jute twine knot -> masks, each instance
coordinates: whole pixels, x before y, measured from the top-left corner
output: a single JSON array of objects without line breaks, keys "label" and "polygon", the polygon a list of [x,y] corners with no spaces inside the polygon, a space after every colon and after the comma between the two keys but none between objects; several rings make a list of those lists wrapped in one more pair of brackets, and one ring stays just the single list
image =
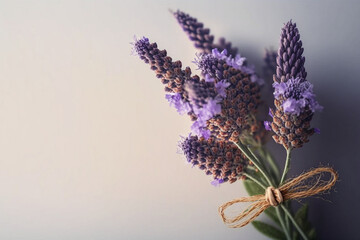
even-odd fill
[{"label": "jute twine knot", "polygon": [[[323,192],[333,187],[338,178],[338,175],[334,169],[327,167],[320,167],[306,172],[295,178],[289,180],[278,188],[275,188],[271,186],[267,188],[264,195],[257,195],[235,199],[226,203],[219,207],[219,212],[224,223],[233,228],[239,228],[248,224],[261,214],[264,211],[271,206],[275,207],[287,200],[298,199],[315,195]],[[234,217],[229,217],[225,215],[225,210],[229,207],[237,203],[241,203],[242,202],[251,202],[251,204],[243,211]],[[330,173],[331,175],[330,179],[326,180],[321,179],[325,173]]]},{"label": "jute twine knot", "polygon": [[283,202],[283,197],[279,189],[275,189],[275,188],[271,186],[267,188],[265,192],[265,198],[268,203],[272,206],[276,206]]}]

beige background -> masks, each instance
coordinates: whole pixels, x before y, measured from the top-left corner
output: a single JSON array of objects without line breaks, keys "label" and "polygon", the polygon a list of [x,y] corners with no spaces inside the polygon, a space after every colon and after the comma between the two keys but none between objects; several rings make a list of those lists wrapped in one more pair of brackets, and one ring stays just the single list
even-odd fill
[{"label": "beige background", "polygon": [[[146,65],[137,58],[130,56],[133,35],[145,35],[167,50],[174,59],[181,59],[184,65],[190,65],[195,52],[192,46],[167,10],[180,8],[199,18],[218,36],[225,36],[239,47],[242,53],[261,70],[263,49],[277,44],[282,23],[292,18],[298,23],[304,44],[307,61],[306,66],[320,101],[325,107],[325,111],[316,117],[314,123],[324,131],[302,150],[302,156],[295,152],[294,174],[317,164],[317,158],[324,164],[329,162],[340,170],[342,179],[332,204],[315,199],[311,215],[320,233],[328,239],[341,233],[351,239],[356,231],[351,222],[359,211],[348,211],[348,203],[359,200],[359,193],[346,203],[341,203],[352,191],[349,187],[351,178],[360,168],[356,160],[351,166],[345,161],[355,154],[346,151],[358,140],[356,133],[359,116],[357,107],[359,83],[357,67],[359,59],[359,4],[354,2],[338,3],[331,1],[198,1],[85,1],[0,1],[0,239],[233,239],[266,239],[249,226],[239,230],[227,229],[222,223],[217,213],[217,207],[223,202],[245,194],[242,183],[224,184],[219,189],[210,185],[211,179],[202,172],[186,164],[184,156],[176,153],[178,136],[187,134],[191,122],[185,117],[179,117],[175,110],[170,108],[164,98],[163,86]],[[350,226],[340,226],[336,229],[331,217],[350,222]],[[282,158],[283,154],[281,147],[273,146]],[[328,147],[340,139],[342,143]]]}]

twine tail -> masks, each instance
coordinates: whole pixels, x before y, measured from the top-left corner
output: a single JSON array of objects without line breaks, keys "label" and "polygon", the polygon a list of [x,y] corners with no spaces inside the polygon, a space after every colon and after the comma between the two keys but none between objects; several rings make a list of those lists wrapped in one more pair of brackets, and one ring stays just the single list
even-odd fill
[{"label": "twine tail", "polygon": [[[224,204],[219,207],[219,213],[224,223],[225,223],[231,228],[239,228],[244,226],[248,224],[254,220],[256,218],[263,212],[268,208],[268,204],[265,199],[263,195],[255,195],[257,196],[238,198],[240,199],[235,199]],[[231,206],[237,203],[241,203],[242,202],[253,202],[253,203],[249,205],[246,209],[239,214],[234,217],[230,217],[226,216],[225,211]],[[256,199],[258,200],[253,200]]]}]

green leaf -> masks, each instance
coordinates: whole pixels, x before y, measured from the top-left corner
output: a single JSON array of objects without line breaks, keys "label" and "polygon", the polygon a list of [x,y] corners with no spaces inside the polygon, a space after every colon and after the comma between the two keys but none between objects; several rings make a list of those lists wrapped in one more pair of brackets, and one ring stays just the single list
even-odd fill
[{"label": "green leaf", "polygon": [[293,235],[292,239],[295,240],[299,240],[299,233],[295,230],[294,232],[293,230],[292,237]]},{"label": "green leaf", "polygon": [[304,204],[296,213],[295,215],[295,219],[296,221],[306,234],[307,235],[309,239],[313,240],[316,239],[316,233],[315,228],[313,228],[307,218],[308,218],[308,204]]},{"label": "green leaf", "polygon": [[276,213],[275,207],[270,207],[268,208],[264,211],[266,215],[270,218],[276,223],[280,226],[281,226],[280,222]]},{"label": "green leaf", "polygon": [[261,194],[264,194],[265,190],[256,183],[249,179],[247,179],[243,181],[244,185],[246,190],[250,196]]},{"label": "green leaf", "polygon": [[282,240],[286,239],[286,237],[284,233],[278,229],[270,225],[260,221],[252,221],[252,225],[259,231],[268,237],[275,240]]},{"label": "green leaf", "polygon": [[304,226],[304,224],[307,220],[308,212],[308,204],[304,204],[296,213],[295,215],[295,219],[300,225]]},{"label": "green leaf", "polygon": [[314,240],[316,239],[316,232],[315,228],[313,228],[309,231],[308,235],[309,239]]}]

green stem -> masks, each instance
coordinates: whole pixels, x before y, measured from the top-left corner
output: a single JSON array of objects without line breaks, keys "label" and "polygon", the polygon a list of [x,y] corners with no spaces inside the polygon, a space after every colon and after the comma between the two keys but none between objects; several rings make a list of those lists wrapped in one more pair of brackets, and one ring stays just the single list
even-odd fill
[{"label": "green stem", "polygon": [[[284,204],[284,205],[289,211],[291,214],[291,201],[286,201]],[[289,221],[289,218],[286,216],[287,225],[290,231],[292,231],[292,227]]]},{"label": "green stem", "polygon": [[282,185],[285,179],[287,173],[289,169],[291,158],[291,152],[292,148],[290,146],[287,150],[287,153],[285,165],[281,179],[279,185],[280,186]]},{"label": "green stem", "polygon": [[[271,173],[271,171],[267,172],[267,169],[265,164],[264,161],[263,161],[257,157],[253,150],[250,148],[248,148],[249,151],[252,155],[263,168],[264,172],[265,172],[269,175],[267,176],[272,176],[270,177],[269,178],[271,183],[271,184],[269,185],[274,186],[275,182],[274,184],[274,181],[272,181],[273,179],[271,177],[274,177]],[[275,179],[274,179],[275,181],[277,180]]]},{"label": "green stem", "polygon": [[[297,230],[304,239],[304,240],[308,240],[307,236],[306,236],[297,223],[289,211],[284,204],[279,204],[286,215],[283,216],[279,207],[276,207],[276,212],[280,222],[280,224],[286,236],[287,240],[291,240],[289,221],[289,218]],[[245,154],[245,155],[263,175],[270,186],[274,186],[271,181],[269,177],[268,173],[264,167],[263,168],[264,163],[253,153],[251,149],[250,149],[240,142],[234,144]],[[287,153],[285,165],[280,182],[279,187],[284,181],[287,173],[289,169],[291,158],[291,148],[287,149]],[[269,160],[269,163],[275,172],[279,172],[278,168],[273,160],[271,156],[270,156],[265,153],[264,156]],[[248,177],[248,178],[252,180],[264,189],[266,189],[266,186],[249,174],[245,173],[244,175]],[[287,222],[284,222],[284,218],[285,220]]]},{"label": "green stem", "polygon": [[258,169],[260,171],[267,181],[270,187],[272,184],[272,182],[268,176],[265,171],[260,165],[260,164],[256,158],[256,157],[252,155],[248,148],[239,141],[238,143],[234,143],[245,155]]},{"label": "green stem", "polygon": [[304,240],[308,240],[308,238],[304,232],[302,230],[296,221],[288,210],[285,206],[281,204],[280,206],[281,206],[285,213],[289,218],[292,222],[295,227],[300,234]]},{"label": "green stem", "polygon": [[259,181],[255,178],[249,174],[247,173],[243,173],[243,175],[247,177],[256,183],[265,190],[266,190],[267,187],[265,186]]},{"label": "green stem", "polygon": [[[253,162],[255,166],[256,166],[266,179],[270,187],[274,185],[268,176],[268,174],[265,169],[260,165],[263,165],[259,158],[257,158],[255,154],[248,148],[240,142],[239,143],[235,143],[238,148],[244,153],[249,160]],[[280,222],[282,228],[286,236],[287,240],[291,240],[290,232],[289,231],[284,222],[284,218],[286,218],[286,216],[283,217],[281,213],[279,208],[276,207],[276,212]],[[266,189],[266,187],[259,182],[255,181],[257,183],[263,188]],[[256,179],[248,177],[254,181]]]},{"label": "green stem", "polygon": [[270,166],[272,169],[277,178],[279,178],[280,173],[279,170],[279,169],[276,163],[273,158],[273,157],[268,151],[263,149],[264,148],[261,148],[264,153],[264,157],[266,158],[270,165]]},{"label": "green stem", "polygon": [[[273,187],[278,182],[280,177],[279,174],[279,169],[272,158],[269,161],[270,154],[262,147],[257,147],[257,148],[260,158],[255,155],[254,151],[250,148],[249,149],[249,150],[251,153],[258,161],[262,165],[264,169],[268,174],[270,176],[271,184]],[[266,162],[267,162],[270,164],[270,168],[268,169]]]},{"label": "green stem", "polygon": [[290,233],[289,233],[287,228],[286,227],[281,213],[279,208],[277,207],[275,207],[276,212],[279,219],[281,225],[283,229],[286,236],[287,240],[291,240],[291,238]]}]

